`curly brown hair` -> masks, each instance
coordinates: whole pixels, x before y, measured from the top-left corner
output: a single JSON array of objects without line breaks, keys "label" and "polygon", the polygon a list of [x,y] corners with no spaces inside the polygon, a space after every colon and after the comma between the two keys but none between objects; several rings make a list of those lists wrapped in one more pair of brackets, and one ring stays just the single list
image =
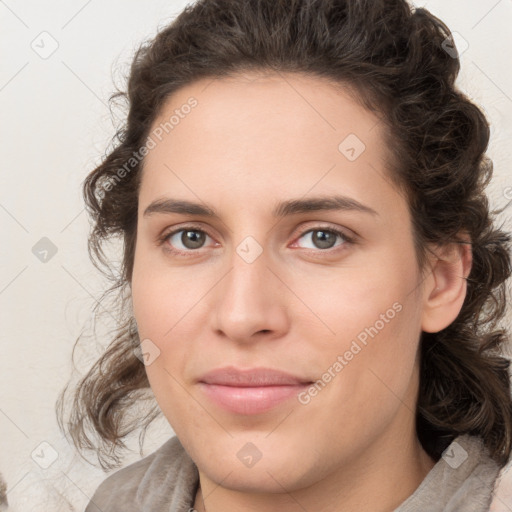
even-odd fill
[{"label": "curly brown hair", "polygon": [[[88,247],[92,261],[114,282],[106,294],[115,293],[119,325],[107,349],[75,387],[68,422],[64,418],[66,386],[56,403],[60,429],[68,431],[78,450],[94,449],[103,468],[119,466],[118,452],[126,435],[142,427],[142,435],[160,412],[152,396],[145,370],[135,350],[139,345],[137,327],[128,305],[134,257],[140,177],[144,159],[137,158],[166,99],[180,88],[204,77],[219,78],[250,70],[305,73],[351,89],[364,107],[382,116],[388,143],[395,157],[391,178],[406,194],[412,219],[419,266],[423,269],[428,243],[467,243],[461,234],[469,235],[473,258],[465,301],[456,321],[438,333],[422,333],[420,344],[420,386],[416,413],[418,438],[429,455],[437,460],[456,435],[467,433],[481,437],[495,461],[504,467],[512,448],[512,412],[509,366],[504,349],[509,333],[501,324],[506,310],[506,281],[511,274],[510,237],[496,225],[496,212],[490,212],[485,190],[492,174],[492,161],[485,155],[491,131],[483,112],[454,85],[460,66],[458,57],[444,48],[452,36],[445,24],[425,9],[412,7],[404,0],[200,0],[187,7],[152,39],[141,44],[133,58],[126,92],[117,91],[110,100],[125,99],[130,111],[113,139],[112,149],[86,178],[82,186],[87,210],[93,221]],[[125,243],[121,267],[116,274],[103,249],[106,241],[119,235]],[[146,414],[128,418],[128,412],[143,399],[150,404]],[[90,438],[89,429],[98,437]]]}]

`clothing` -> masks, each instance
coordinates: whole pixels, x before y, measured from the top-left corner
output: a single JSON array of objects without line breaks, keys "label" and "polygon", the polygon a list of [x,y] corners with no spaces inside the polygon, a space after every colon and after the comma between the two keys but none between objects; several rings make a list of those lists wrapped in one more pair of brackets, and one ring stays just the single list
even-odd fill
[{"label": "clothing", "polygon": [[[196,466],[175,435],[155,451],[142,459],[119,470],[106,478],[98,487],[84,512],[191,512],[199,482],[199,474]],[[480,438],[462,434],[451,443],[414,493],[397,508],[394,512],[488,512],[500,467],[491,459]]]}]

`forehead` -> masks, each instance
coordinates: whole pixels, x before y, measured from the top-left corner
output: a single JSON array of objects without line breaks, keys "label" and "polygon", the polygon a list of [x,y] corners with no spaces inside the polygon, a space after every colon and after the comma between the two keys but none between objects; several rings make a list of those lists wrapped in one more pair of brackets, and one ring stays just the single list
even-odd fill
[{"label": "forehead", "polygon": [[[220,78],[203,78],[181,88],[168,97],[153,124],[153,129],[164,128],[163,138],[172,131],[174,136],[168,142],[177,144],[188,134],[187,126],[199,131],[204,136],[221,138],[226,142],[244,139],[248,142],[254,136],[264,139],[279,140],[281,135],[289,141],[296,140],[298,151],[305,137],[322,140],[327,136],[329,141],[343,138],[349,134],[355,135],[365,142],[371,143],[378,139],[382,126],[378,117],[364,108],[356,99],[357,95],[352,87],[332,83],[325,78],[297,73],[279,73],[253,71]],[[283,128],[285,132],[275,132],[279,128]],[[172,127],[168,124],[173,116]],[[190,108],[191,101],[195,105]],[[236,128],[244,128],[241,132]]]},{"label": "forehead", "polygon": [[176,187],[189,197],[191,192],[204,192],[204,185],[215,188],[216,184],[225,191],[239,192],[256,198],[267,190],[288,190],[292,196],[302,195],[312,188],[321,193],[340,185],[340,178],[345,184],[346,192],[355,193],[354,182],[359,181],[358,188],[375,186],[376,177],[385,180],[391,157],[383,137],[383,126],[378,117],[364,108],[354,97],[352,90],[333,85],[323,78],[293,73],[275,73],[248,72],[230,77],[201,79],[181,88],[168,98],[152,126],[150,134],[156,144],[145,158],[141,194],[145,197],[161,195],[167,187]]}]

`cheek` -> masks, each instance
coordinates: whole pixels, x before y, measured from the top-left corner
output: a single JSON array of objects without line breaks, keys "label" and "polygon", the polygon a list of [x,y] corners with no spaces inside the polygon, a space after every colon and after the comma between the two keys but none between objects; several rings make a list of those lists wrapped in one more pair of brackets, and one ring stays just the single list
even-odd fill
[{"label": "cheek", "polygon": [[[415,383],[415,360],[419,320],[416,303],[412,301],[392,302],[391,307],[387,300],[381,301],[374,298],[366,301],[367,309],[353,309],[353,316],[337,315],[338,322],[332,324],[337,334],[319,343],[317,337],[308,359],[315,362],[318,369],[318,381],[299,399],[303,405],[304,420],[311,431],[324,431],[326,450],[347,449],[355,439],[360,439],[362,428],[368,438],[378,436],[399,412],[409,415],[405,407],[412,412],[416,405],[410,400]],[[332,440],[337,440],[335,449]]]},{"label": "cheek", "polygon": [[[420,278],[412,250],[397,256],[397,251],[390,251],[389,256],[382,254],[370,264],[339,273],[336,279],[322,288],[308,286],[308,301],[317,316],[303,320],[301,331],[308,346],[308,359],[317,362],[316,369],[321,382],[319,388],[324,398],[317,402],[344,404],[343,409],[363,415],[368,414],[368,418],[389,413],[389,408],[396,407],[397,397],[403,398],[407,393],[413,377],[415,360],[421,328],[421,297],[418,286]],[[324,392],[324,386],[331,391]]]},{"label": "cheek", "polygon": [[132,295],[133,311],[138,324],[141,336],[163,341],[171,337],[174,331],[186,324],[189,316],[201,301],[207,290],[213,286],[216,276],[211,276],[206,269],[187,267],[173,267],[166,264],[165,257],[158,254],[150,254],[142,249],[139,255],[136,251],[132,283]]},{"label": "cheek", "polygon": [[205,288],[214,282],[212,276],[199,276],[199,272],[185,271],[168,267],[149,258],[142,253],[135,259],[132,283],[132,297],[133,311],[137,324],[143,352],[146,349],[153,354],[150,364],[146,364],[145,368],[151,388],[159,405],[172,427],[179,424],[179,420],[190,406],[190,396],[184,389],[188,384],[187,366],[200,352],[195,342],[199,337],[196,330],[201,324],[194,321],[199,312],[204,310],[201,301],[205,294]]},{"label": "cheek", "polygon": [[[313,339],[318,352],[331,353],[333,348],[337,350],[348,350],[352,341],[357,340],[362,346],[377,345],[399,345],[402,338],[411,339],[410,334],[415,333],[419,325],[419,296],[415,287],[419,280],[419,273],[411,258],[397,256],[396,251],[387,251],[365,261],[359,261],[357,266],[332,270],[323,276],[315,275],[307,280],[294,282],[294,290],[303,298],[310,313],[303,317],[301,328],[311,333],[316,330],[316,336],[306,338]],[[383,342],[389,338],[388,344]]]}]

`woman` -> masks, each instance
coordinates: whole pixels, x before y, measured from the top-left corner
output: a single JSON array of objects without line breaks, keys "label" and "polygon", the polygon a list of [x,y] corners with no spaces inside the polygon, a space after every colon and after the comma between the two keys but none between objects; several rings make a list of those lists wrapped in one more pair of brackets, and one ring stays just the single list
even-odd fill
[{"label": "woman", "polygon": [[[108,476],[93,496],[85,512],[102,511],[358,511],[488,511],[499,470],[506,464],[511,452],[512,413],[507,360],[499,351],[510,333],[498,327],[505,310],[505,284],[511,272],[508,236],[494,225],[484,190],[493,168],[485,154],[490,130],[482,112],[453,85],[460,67],[447,26],[424,9],[413,10],[404,0],[199,0],[136,53],[128,83],[129,114],[115,147],[83,183],[86,202],[95,224],[90,239],[91,253],[109,269],[102,246],[113,234],[124,237],[123,261],[112,290],[119,290],[125,322],[107,350],[77,388],[68,427],[79,449],[96,447],[85,427],[90,422],[104,444],[96,450],[104,468],[120,463],[116,451],[125,436],[163,413],[176,434],[153,454]],[[131,407],[152,396],[157,400],[144,416],[126,417]]]}]

